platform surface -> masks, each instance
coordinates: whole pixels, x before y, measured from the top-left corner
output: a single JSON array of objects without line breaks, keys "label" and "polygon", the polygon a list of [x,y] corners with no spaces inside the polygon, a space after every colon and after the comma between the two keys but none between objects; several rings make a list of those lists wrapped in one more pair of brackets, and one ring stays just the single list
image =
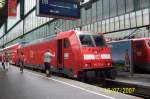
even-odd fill
[{"label": "platform surface", "polygon": [[45,75],[41,73],[39,73],[33,72],[29,70],[25,70],[24,73],[20,73],[19,68],[17,68],[13,66],[11,66],[8,71],[9,72],[4,71],[0,66],[0,99],[138,99],[138,97],[136,97],[115,92],[116,93],[109,93],[105,91],[105,89],[91,85],[87,84],[77,81],[69,79],[58,77],[53,76],[49,78],[45,77]]},{"label": "platform surface", "polygon": [[133,84],[141,86],[149,87],[150,89],[150,74],[140,74],[134,73],[133,77],[132,75],[131,77],[130,73],[126,72],[122,73],[119,73],[115,80],[114,81],[126,83]]}]

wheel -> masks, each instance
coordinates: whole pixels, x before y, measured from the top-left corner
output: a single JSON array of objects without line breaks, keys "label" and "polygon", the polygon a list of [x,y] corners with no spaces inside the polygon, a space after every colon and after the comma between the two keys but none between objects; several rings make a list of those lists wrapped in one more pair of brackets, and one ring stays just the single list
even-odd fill
[{"label": "wheel", "polygon": [[87,76],[86,71],[81,71],[83,72],[80,72],[78,76],[78,80],[82,82],[87,82]]}]

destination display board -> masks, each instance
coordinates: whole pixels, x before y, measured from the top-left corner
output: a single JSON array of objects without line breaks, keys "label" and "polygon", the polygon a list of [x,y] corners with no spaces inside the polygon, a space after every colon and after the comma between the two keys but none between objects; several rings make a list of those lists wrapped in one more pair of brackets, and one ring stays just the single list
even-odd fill
[{"label": "destination display board", "polygon": [[79,2],[74,2],[70,0],[37,0],[37,4],[36,9],[37,16],[47,17],[56,18],[71,19],[79,19],[80,17],[80,6]]}]

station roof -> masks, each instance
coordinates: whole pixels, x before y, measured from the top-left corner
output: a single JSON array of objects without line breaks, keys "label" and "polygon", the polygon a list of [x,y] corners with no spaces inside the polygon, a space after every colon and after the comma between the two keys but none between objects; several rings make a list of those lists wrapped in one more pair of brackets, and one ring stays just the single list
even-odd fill
[{"label": "station roof", "polygon": [[[4,23],[5,21],[6,23],[8,16],[8,15],[7,11],[8,13],[7,9],[7,5],[3,6],[5,7],[0,7],[0,28]],[[85,5],[83,4],[87,5],[85,4],[92,1],[92,0],[78,0],[79,1],[83,2],[80,4]],[[0,0],[0,5],[1,3],[1,1],[5,1],[5,2],[9,0]],[[17,5],[20,1],[21,0],[17,0]],[[95,1],[97,0],[93,0],[94,3],[94,1]]]}]

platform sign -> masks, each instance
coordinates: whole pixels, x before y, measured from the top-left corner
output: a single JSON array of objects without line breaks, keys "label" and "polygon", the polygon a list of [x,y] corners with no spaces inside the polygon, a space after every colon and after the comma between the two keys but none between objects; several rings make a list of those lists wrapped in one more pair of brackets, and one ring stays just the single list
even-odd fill
[{"label": "platform sign", "polygon": [[49,17],[53,18],[57,18],[70,19],[79,19],[80,17],[80,7],[79,2],[73,2],[70,0],[37,0],[37,4],[36,9],[37,16]]}]

